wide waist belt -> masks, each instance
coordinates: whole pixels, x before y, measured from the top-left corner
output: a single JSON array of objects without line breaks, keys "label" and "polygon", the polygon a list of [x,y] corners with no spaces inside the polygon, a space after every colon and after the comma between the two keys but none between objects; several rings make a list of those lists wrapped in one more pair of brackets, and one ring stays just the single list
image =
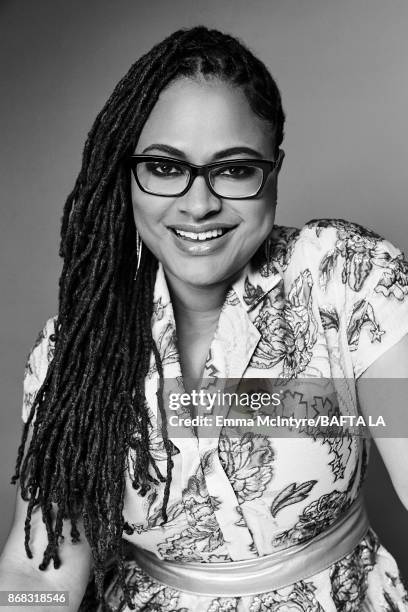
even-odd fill
[{"label": "wide waist belt", "polygon": [[217,596],[238,596],[253,595],[288,586],[300,580],[308,578],[322,571],[351,552],[364,536],[369,528],[369,524],[362,498],[360,495],[339,519],[326,530],[307,542],[257,558],[240,561],[224,562],[177,562],[161,560],[152,552],[133,547],[135,560],[142,570],[157,581],[178,590],[198,595]]}]

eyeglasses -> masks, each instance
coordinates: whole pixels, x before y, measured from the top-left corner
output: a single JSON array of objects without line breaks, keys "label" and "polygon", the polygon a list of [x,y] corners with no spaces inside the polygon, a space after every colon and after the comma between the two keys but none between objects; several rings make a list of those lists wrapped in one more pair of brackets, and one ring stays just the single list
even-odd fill
[{"label": "eyeglasses", "polygon": [[249,199],[257,197],[262,190],[270,173],[279,165],[284,152],[280,150],[277,160],[268,160],[246,159],[228,160],[202,165],[196,165],[177,159],[163,156],[143,155],[131,155],[127,160],[139,187],[143,192],[153,195],[168,197],[180,197],[188,191],[197,176],[204,176],[209,191],[218,197],[229,199]]}]

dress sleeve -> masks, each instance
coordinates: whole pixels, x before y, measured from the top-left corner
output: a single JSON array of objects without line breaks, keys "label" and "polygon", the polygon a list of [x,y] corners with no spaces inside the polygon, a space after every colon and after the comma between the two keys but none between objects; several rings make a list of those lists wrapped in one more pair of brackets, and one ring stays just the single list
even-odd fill
[{"label": "dress sleeve", "polygon": [[342,280],[346,288],[346,325],[347,341],[353,365],[356,379],[374,362],[408,333],[408,263],[402,251],[387,241],[366,230],[368,234],[354,229],[349,235],[344,253],[342,275]]},{"label": "dress sleeve", "polygon": [[27,422],[31,409],[38,391],[45,379],[48,367],[52,360],[54,355],[54,338],[56,317],[47,320],[46,324],[40,332],[27,358],[24,374],[23,385],[22,419],[24,423]]}]

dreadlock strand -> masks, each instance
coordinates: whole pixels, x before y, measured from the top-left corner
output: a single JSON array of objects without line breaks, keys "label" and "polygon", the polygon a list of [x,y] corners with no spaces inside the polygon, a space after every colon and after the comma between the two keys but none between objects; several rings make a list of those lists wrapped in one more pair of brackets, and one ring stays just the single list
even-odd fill
[{"label": "dreadlock strand", "polygon": [[167,424],[167,419],[163,404],[163,391],[164,385],[163,374],[163,370],[159,353],[157,347],[153,344],[153,350],[159,375],[159,386],[157,394],[158,405],[162,423],[162,435],[167,457],[167,475],[163,499],[162,514],[163,524],[167,523],[168,519],[167,512],[167,506],[169,497],[173,463],[171,451],[171,444],[168,437]]}]

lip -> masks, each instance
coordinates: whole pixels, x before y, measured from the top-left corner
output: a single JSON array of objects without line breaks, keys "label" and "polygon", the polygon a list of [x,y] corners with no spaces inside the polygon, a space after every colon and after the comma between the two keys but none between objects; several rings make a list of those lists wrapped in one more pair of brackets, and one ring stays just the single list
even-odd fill
[{"label": "lip", "polygon": [[232,229],[237,226],[225,223],[204,223],[199,225],[189,224],[178,224],[168,225],[167,227],[173,230],[177,229],[183,231],[197,233],[210,231],[216,229]]},{"label": "lip", "polygon": [[[179,250],[190,255],[209,255],[219,250],[227,243],[237,226],[233,226],[226,224],[215,223],[217,224],[208,224],[197,226],[179,224],[181,225],[168,226],[169,231],[176,246]],[[207,241],[198,241],[187,240],[180,237],[172,230],[177,229],[188,232],[193,232],[198,233],[220,228],[226,228],[230,230],[217,238],[213,238]]]}]

